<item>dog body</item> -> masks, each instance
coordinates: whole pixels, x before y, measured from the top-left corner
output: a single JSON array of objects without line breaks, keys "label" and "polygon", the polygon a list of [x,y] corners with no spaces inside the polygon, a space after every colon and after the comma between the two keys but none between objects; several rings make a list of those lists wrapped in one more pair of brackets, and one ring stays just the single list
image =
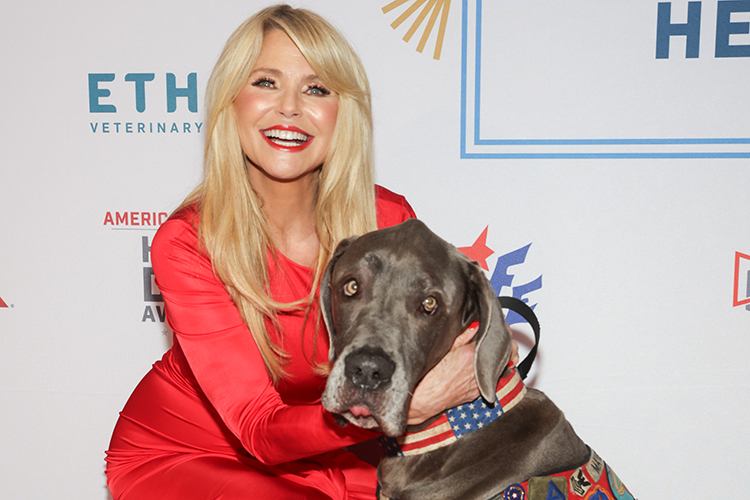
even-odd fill
[{"label": "dog body", "polygon": [[452,444],[422,454],[406,456],[384,456],[379,466],[378,477],[384,495],[396,499],[470,499],[485,500],[504,491],[507,487],[561,468],[575,468],[586,462],[589,455],[588,448],[576,435],[560,410],[541,392],[529,388],[522,401],[510,411],[481,430],[467,434]]},{"label": "dog body", "polygon": [[[382,429],[386,436],[395,437],[428,429],[442,415],[407,429],[406,420],[413,390],[422,377],[449,351],[456,336],[476,320],[480,322],[476,337],[475,376],[488,411],[495,408],[498,380],[508,378],[511,341],[498,300],[480,267],[415,219],[402,224],[349,239],[339,245],[321,281],[321,306],[330,337],[330,361],[334,364],[321,400],[326,409],[361,427]],[[383,496],[395,499],[468,499],[509,498],[507,488],[532,478],[583,466],[592,454],[554,403],[539,391],[527,388],[513,408],[476,432],[472,432],[426,453],[383,458],[377,471]]]}]

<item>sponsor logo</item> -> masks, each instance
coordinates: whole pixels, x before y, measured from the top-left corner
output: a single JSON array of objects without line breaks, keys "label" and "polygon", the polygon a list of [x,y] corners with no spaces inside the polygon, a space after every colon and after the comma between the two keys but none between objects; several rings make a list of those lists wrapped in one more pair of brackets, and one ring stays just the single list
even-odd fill
[{"label": "sponsor logo", "polygon": [[113,230],[144,229],[149,229],[156,230],[168,217],[168,213],[164,212],[140,212],[136,211],[124,212],[111,212],[107,211],[105,215],[103,225],[108,226]]},{"label": "sponsor logo", "polygon": [[[737,103],[743,103],[737,58],[750,57],[749,1],[734,1],[614,2],[588,2],[572,25],[561,27],[559,19],[569,14],[572,2],[510,2],[475,0],[462,0],[460,150],[461,159],[590,159],[613,158],[648,159],[689,158],[750,158],[750,137],[740,130],[733,133],[724,124],[737,122]],[[583,45],[576,32],[605,33],[597,43]],[[645,80],[651,90],[625,98],[621,89],[641,89]],[[605,59],[609,60],[593,78],[580,78]],[[695,103],[714,100],[717,95],[723,96],[716,106],[703,108]],[[686,58],[692,61],[690,79],[684,78]],[[512,70],[522,65],[533,77]],[[674,82],[679,81],[683,94],[675,93]],[[644,120],[654,127],[644,132]],[[667,96],[656,101],[650,95]],[[646,33],[636,39],[633,33]],[[698,57],[705,64],[694,64]],[[638,120],[628,118],[635,112]]]},{"label": "sponsor logo", "polygon": [[143,299],[145,304],[141,322],[158,322],[163,324],[165,321],[165,308],[162,296],[156,285],[154,275],[153,269],[150,264],[150,256],[151,242],[148,236],[142,236],[141,241],[141,249],[143,265]]},{"label": "sponsor logo", "polygon": [[734,279],[733,307],[745,306],[746,310],[750,311],[750,255],[737,252],[735,254]]},{"label": "sponsor logo", "polygon": [[[415,15],[413,22],[402,38],[407,44],[429,16],[416,50],[422,53],[440,15],[440,19],[433,59],[440,59],[451,4],[451,0],[435,0],[425,3],[425,0],[394,0],[381,9],[385,15],[399,8],[408,5],[390,25],[395,31],[408,19]],[[672,1],[657,3],[656,59],[668,59],[670,55],[670,43],[673,38],[685,37],[685,58],[698,58],[700,53],[702,12],[703,1],[688,1],[686,18],[683,23],[677,16],[672,14]],[[737,1],[725,0],[716,2],[716,15],[714,57],[718,58],[737,57],[750,57],[750,45],[734,43],[730,35],[750,34],[750,23],[734,20],[731,14],[750,12],[750,4],[746,1]],[[675,2],[681,9],[685,2]]]},{"label": "sponsor logo", "polygon": [[[391,23],[391,27],[395,30],[400,27],[402,23],[415,14],[416,16],[403,38],[405,42],[409,43],[414,34],[421,26],[429,14],[429,18],[417,45],[416,51],[422,53],[435,26],[438,16],[440,16],[440,20],[433,55],[434,59],[439,60],[441,55],[447,23],[449,15],[451,0],[431,0],[425,4],[425,0],[411,0],[411,4]],[[409,3],[410,0],[394,0],[382,8],[383,14],[388,14],[395,9]],[[417,11],[424,3],[424,7],[417,15]]]},{"label": "sponsor logo", "polygon": [[[88,104],[89,112],[94,119],[88,123],[92,134],[193,134],[202,132],[203,122],[197,121],[193,115],[198,113],[198,92],[197,73],[189,73],[179,84],[178,76],[173,73],[158,76],[154,73],[128,73],[121,77],[115,73],[88,73]],[[105,117],[111,118],[98,120]]]},{"label": "sponsor logo", "polygon": [[[140,319],[142,323],[148,322],[161,324],[163,333],[166,333],[165,320],[165,308],[162,295],[156,285],[150,259],[152,236],[141,234],[140,240],[137,246],[138,258],[142,268],[142,296],[144,304]],[[115,231],[155,232],[161,224],[165,222],[169,216],[168,212],[142,211],[107,211],[104,215],[103,226]]]},{"label": "sponsor logo", "polygon": [[[515,281],[516,276],[508,271],[511,267],[520,265],[525,263],[531,243],[523,247],[504,254],[498,257],[490,278],[493,289],[499,295],[510,295],[526,303],[530,302],[528,295],[542,288],[542,275],[526,283],[519,283]],[[495,253],[486,243],[489,226],[487,226],[473,244],[468,247],[459,247],[458,250],[477,262],[484,270],[490,271],[486,260]],[[508,324],[524,323],[526,321],[521,316],[512,311],[508,311],[506,318]],[[530,305],[531,309],[535,308],[537,304]]]},{"label": "sponsor logo", "polygon": [[[688,1],[687,6],[687,16],[678,22],[672,14],[672,3],[684,5],[684,2],[658,2],[656,41],[656,59],[670,59],[670,42],[673,37],[685,37],[685,58],[698,58],[700,54],[701,39],[702,8],[704,1]],[[716,6],[716,16],[714,58],[725,58],[750,57],[750,45],[733,43],[732,35],[750,34],[750,23],[733,18],[732,14],[750,12],[750,1],[717,1]],[[709,4],[714,2],[704,2]]]}]

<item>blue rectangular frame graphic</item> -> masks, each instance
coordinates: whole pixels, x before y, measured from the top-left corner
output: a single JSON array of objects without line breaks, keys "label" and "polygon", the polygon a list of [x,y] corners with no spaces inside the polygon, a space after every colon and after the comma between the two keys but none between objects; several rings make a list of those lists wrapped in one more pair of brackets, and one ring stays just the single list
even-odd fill
[{"label": "blue rectangular frame graphic", "polygon": [[750,145],[750,138],[698,138],[654,139],[485,139],[480,138],[482,38],[482,0],[476,0],[476,24],[474,69],[473,138],[473,146],[582,146],[581,152],[563,153],[521,153],[467,152],[467,118],[468,105],[467,101],[468,71],[468,12],[469,0],[463,0],[462,22],[461,89],[461,159],[605,159],[629,158],[636,159],[725,159],[750,158],[750,151],[668,152],[585,152],[585,146],[635,146],[702,145]]}]

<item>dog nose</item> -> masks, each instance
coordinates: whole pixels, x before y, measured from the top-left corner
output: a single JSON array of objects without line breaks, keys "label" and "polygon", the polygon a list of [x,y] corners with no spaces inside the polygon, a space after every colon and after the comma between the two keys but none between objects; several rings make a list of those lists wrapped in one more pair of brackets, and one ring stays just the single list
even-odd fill
[{"label": "dog nose", "polygon": [[385,352],[379,348],[363,347],[349,354],[346,359],[345,364],[345,374],[348,380],[357,387],[368,390],[375,390],[389,383],[395,369],[395,364]]}]

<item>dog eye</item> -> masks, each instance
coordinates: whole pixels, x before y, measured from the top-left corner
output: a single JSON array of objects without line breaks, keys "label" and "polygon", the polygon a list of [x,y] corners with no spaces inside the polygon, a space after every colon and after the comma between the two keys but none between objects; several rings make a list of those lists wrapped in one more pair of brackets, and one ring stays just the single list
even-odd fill
[{"label": "dog eye", "polygon": [[343,291],[345,296],[351,297],[357,294],[358,290],[358,284],[356,279],[350,279],[344,284]]},{"label": "dog eye", "polygon": [[428,314],[432,314],[437,309],[438,303],[436,298],[432,296],[429,296],[422,301],[422,307],[424,311]]}]

